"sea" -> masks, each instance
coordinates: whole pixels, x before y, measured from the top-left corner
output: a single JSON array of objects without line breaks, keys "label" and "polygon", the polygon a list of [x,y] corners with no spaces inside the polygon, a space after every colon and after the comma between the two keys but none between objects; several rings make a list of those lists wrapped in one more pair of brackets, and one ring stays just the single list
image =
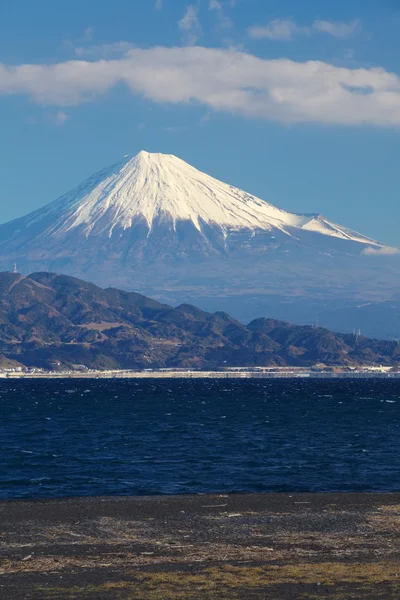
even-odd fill
[{"label": "sea", "polygon": [[274,380],[178,380],[89,379],[81,380],[10,380],[0,380],[0,499],[13,499],[174,494],[274,492],[400,492],[400,380],[318,380],[296,379]]}]

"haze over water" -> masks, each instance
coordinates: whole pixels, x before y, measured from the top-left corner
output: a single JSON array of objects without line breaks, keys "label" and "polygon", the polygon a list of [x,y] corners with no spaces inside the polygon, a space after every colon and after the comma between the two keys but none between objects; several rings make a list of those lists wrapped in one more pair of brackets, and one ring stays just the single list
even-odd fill
[{"label": "haze over water", "polygon": [[259,381],[173,380],[69,380],[25,381],[5,380],[0,382],[0,495],[1,499],[103,495],[177,494],[217,492],[400,491],[398,442],[400,430],[400,382],[393,380],[322,381],[312,380]]}]

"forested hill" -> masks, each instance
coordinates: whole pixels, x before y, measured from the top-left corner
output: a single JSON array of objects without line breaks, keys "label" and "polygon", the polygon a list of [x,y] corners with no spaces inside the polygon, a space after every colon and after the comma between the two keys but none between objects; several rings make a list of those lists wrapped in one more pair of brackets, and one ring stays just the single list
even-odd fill
[{"label": "forested hill", "polygon": [[174,308],[138,294],[125,292],[114,288],[102,289],[92,284],[72,277],[45,272],[25,276],[7,272],[0,274],[0,362],[14,360],[24,365],[46,368],[84,366],[97,369],[114,368],[128,369],[133,368],[180,367],[209,369],[224,366],[311,366],[317,363],[329,365],[348,365],[371,364],[394,365],[400,363],[400,345],[396,342],[373,340],[352,335],[333,333],[325,329],[308,326],[299,326],[267,318],[256,319],[246,326],[222,312],[211,314],[190,305],[182,305]]}]

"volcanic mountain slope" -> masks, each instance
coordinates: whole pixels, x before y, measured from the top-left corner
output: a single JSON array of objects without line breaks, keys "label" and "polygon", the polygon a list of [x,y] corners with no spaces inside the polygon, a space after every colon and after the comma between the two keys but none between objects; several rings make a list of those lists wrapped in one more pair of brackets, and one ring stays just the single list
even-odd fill
[{"label": "volcanic mountain slope", "polygon": [[[383,247],[375,241],[353,231],[330,222],[319,215],[294,214],[279,209],[247,193],[219,181],[197,170],[175,156],[141,152],[133,158],[125,157],[123,161],[91,177],[82,184],[55,202],[23,218],[8,224],[0,230],[1,237],[8,239],[17,253],[22,239],[28,244],[28,251],[39,248],[43,258],[53,256],[54,247],[65,256],[66,252],[76,252],[77,248],[68,246],[68,241],[93,242],[107,239],[119,244],[128,231],[132,247],[141,238],[140,231],[132,231],[140,226],[145,230],[147,244],[158,227],[165,227],[179,237],[179,228],[184,227],[205,244],[220,252],[229,251],[231,234],[244,230],[251,235],[258,231],[279,234],[291,238],[296,238],[306,231],[361,244],[356,251],[361,251],[369,246],[377,249]],[[134,252],[131,260],[138,260]],[[48,244],[47,248],[43,247],[44,241]]]},{"label": "volcanic mountain slope", "polygon": [[286,365],[309,366],[319,362],[331,365],[383,364],[390,365],[400,363],[400,346],[396,343],[358,338],[352,335],[335,334],[322,328],[301,327],[270,319],[258,319],[245,326],[224,313],[210,314],[188,304],[173,308],[135,293],[128,293],[113,288],[103,289],[75,278],[48,273],[37,273],[26,277],[10,273],[0,273],[0,354],[8,361],[17,361],[23,365],[49,368],[82,365],[93,368],[135,368],[178,367],[213,368],[221,366],[249,366]]},{"label": "volcanic mountain slope", "polygon": [[[400,266],[394,257],[380,257],[379,264],[373,254],[389,255],[392,250],[365,236],[317,215],[289,213],[247,193],[204,174],[174,156],[142,152],[133,158],[128,156],[117,164],[98,173],[58,200],[24,217],[0,226],[0,268],[11,269],[14,263],[25,273],[45,270],[62,272],[87,279],[101,285],[113,285],[140,292],[174,304],[184,301],[197,303],[203,308],[214,309],[223,295],[227,300],[225,308],[243,321],[268,312],[278,316],[280,306],[291,306],[290,297],[309,307],[311,298],[320,299],[320,305],[312,308],[312,316],[349,300],[381,301],[400,296]],[[297,316],[295,309],[282,314],[283,318]]]}]

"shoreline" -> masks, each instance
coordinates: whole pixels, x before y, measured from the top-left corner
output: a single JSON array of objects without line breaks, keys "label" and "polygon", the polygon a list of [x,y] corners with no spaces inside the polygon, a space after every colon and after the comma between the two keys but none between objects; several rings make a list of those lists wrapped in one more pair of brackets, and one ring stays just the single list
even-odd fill
[{"label": "shoreline", "polygon": [[78,598],[82,600],[127,600],[224,599],[308,600],[312,598],[338,600],[345,598],[360,600],[395,600],[400,594],[400,546],[399,541],[400,493],[348,493],[280,494],[259,494],[129,497],[93,497],[50,500],[0,501],[2,532],[0,539],[1,600],[56,600]]},{"label": "shoreline", "polygon": [[124,370],[94,371],[38,372],[10,372],[0,373],[0,380],[15,379],[396,379],[400,379],[400,372],[357,370],[353,371],[321,372],[304,369],[276,370],[257,371],[235,370],[217,371],[194,371],[148,370],[144,371]]}]

